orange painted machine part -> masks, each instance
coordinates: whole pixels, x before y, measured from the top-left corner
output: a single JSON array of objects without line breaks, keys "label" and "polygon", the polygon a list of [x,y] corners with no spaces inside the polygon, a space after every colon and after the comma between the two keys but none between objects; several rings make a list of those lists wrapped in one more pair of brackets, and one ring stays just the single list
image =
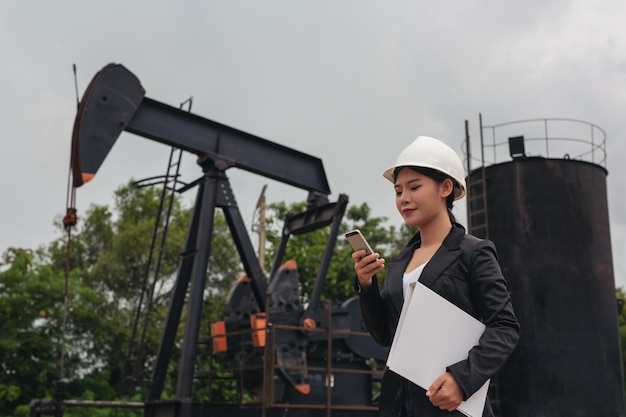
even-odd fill
[{"label": "orange painted machine part", "polygon": [[297,269],[297,265],[296,261],[292,259],[293,260],[288,260],[288,261],[281,265],[280,269]]},{"label": "orange painted machine part", "polygon": [[86,183],[92,180],[95,176],[95,174],[89,173],[81,173],[82,184]]},{"label": "orange painted machine part", "polygon": [[227,351],[227,340],[226,336],[225,323],[224,321],[217,322],[211,323],[211,331],[213,352],[218,353],[222,353]]},{"label": "orange painted machine part", "polygon": [[250,280],[247,275],[248,274],[242,274],[237,280],[238,283],[245,282],[249,282]]},{"label": "orange painted machine part", "polygon": [[310,392],[310,385],[308,384],[303,384],[299,385],[295,385],[294,388],[297,391],[301,394],[306,395],[308,395]]},{"label": "orange painted machine part", "polygon": [[266,343],[266,332],[267,326],[266,317],[265,313],[258,313],[256,314],[251,314],[250,319],[250,324],[252,331],[252,341],[254,347],[265,347]]},{"label": "orange painted machine part", "polygon": [[303,321],[303,327],[306,329],[315,329],[316,327],[316,323],[314,319],[310,318],[305,318]]}]

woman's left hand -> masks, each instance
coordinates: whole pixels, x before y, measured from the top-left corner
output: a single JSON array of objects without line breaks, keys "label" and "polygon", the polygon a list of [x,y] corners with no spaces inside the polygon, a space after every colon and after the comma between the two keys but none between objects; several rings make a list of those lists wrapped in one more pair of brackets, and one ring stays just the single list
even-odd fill
[{"label": "woman's left hand", "polygon": [[453,411],[459,406],[463,399],[463,391],[453,376],[450,372],[446,372],[438,377],[427,390],[426,394],[432,404],[442,410]]}]

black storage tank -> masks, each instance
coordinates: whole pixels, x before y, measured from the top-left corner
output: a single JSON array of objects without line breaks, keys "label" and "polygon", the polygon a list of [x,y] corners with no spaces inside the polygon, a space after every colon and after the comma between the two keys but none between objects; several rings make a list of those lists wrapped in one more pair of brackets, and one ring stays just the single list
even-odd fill
[{"label": "black storage tank", "polygon": [[[510,290],[521,328],[520,343],[493,383],[491,396],[496,413],[503,417],[592,417],[624,415],[624,393],[618,317],[610,239],[605,168],[597,163],[576,159],[525,155],[523,137],[511,137],[509,161],[486,166],[483,156],[481,168],[471,169],[468,178],[468,220],[470,232],[491,239],[497,246],[500,262]],[[481,140],[483,155],[486,144]],[[481,119],[481,138],[484,127]]]}]

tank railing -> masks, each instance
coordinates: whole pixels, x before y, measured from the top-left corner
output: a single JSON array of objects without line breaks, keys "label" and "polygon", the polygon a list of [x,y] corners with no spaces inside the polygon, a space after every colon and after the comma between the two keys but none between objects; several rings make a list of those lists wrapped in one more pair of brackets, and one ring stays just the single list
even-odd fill
[{"label": "tank railing", "polygon": [[[263,349],[263,363],[253,365],[226,367],[214,370],[212,364],[215,355],[232,355],[221,351],[217,353],[212,351],[212,339],[223,335],[209,336],[202,344],[208,346],[209,354],[209,371],[197,372],[196,377],[208,378],[210,384],[210,379],[229,379],[234,381],[238,391],[236,397],[232,403],[240,406],[270,408],[327,409],[330,415],[330,410],[341,410],[374,411],[378,409],[375,405],[345,404],[332,404],[332,378],[338,373],[363,374],[371,375],[372,380],[382,377],[383,371],[374,369],[366,370],[341,368],[333,366],[333,335],[346,335],[370,337],[369,333],[349,330],[333,329],[331,325],[325,328],[316,328],[312,329],[298,326],[268,323],[266,329],[248,329],[231,332],[229,336],[239,335],[247,339],[252,337],[252,333],[266,330],[266,346],[254,349]],[[307,333],[327,333],[326,366],[282,366],[276,363],[275,348],[276,350],[276,332],[295,330]],[[291,403],[282,403],[275,400],[275,377],[278,369],[295,370],[325,372],[326,376],[326,394],[325,403],[321,404]],[[245,399],[242,381],[246,371],[261,370],[263,371],[261,390],[256,398],[249,400]],[[242,344],[243,353],[249,353],[250,345],[247,350]],[[373,386],[371,396],[374,397]],[[329,317],[331,313],[331,308],[329,307]],[[330,316],[328,323],[332,323]]]},{"label": "tank railing", "polygon": [[[509,138],[516,136],[524,136],[523,142],[526,149],[526,157],[562,158],[590,162],[606,168],[606,132],[597,125],[582,120],[567,118],[528,119],[489,125],[482,125],[482,117],[480,129],[486,134],[482,145],[484,152],[471,154],[470,161],[481,166],[486,166],[511,160],[512,158],[508,150]],[[464,143],[464,153],[467,161],[468,155],[467,148]],[[475,154],[484,155],[483,159],[473,156]]]}]

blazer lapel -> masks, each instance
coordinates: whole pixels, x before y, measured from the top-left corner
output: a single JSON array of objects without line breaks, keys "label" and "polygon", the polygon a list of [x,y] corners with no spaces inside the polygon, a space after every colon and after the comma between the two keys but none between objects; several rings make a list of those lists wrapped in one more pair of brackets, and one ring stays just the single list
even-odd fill
[{"label": "blazer lapel", "polygon": [[465,232],[464,228],[461,226],[453,225],[452,230],[444,240],[440,247],[426,265],[419,278],[419,282],[432,289],[433,285],[440,275],[444,272],[446,268],[460,256],[462,252],[460,247],[460,243]]}]

